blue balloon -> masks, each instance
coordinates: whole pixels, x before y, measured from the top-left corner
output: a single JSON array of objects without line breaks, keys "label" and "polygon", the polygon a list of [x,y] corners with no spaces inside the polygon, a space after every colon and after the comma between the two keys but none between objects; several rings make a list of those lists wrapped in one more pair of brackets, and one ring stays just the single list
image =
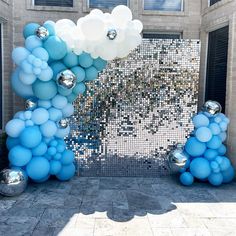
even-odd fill
[{"label": "blue balloon", "polygon": [[21,64],[20,66],[24,72],[30,74],[35,73],[35,68],[33,68],[32,64],[31,64],[26,60],[24,60]]},{"label": "blue balloon", "polygon": [[47,175],[47,176],[41,179],[37,180],[34,179],[34,182],[38,183],[42,183],[46,181],[50,178],[50,174]]},{"label": "blue balloon", "polygon": [[29,51],[33,51],[34,49],[42,46],[42,42],[37,36],[33,35],[28,37],[27,37],[25,41],[25,46]]},{"label": "blue balloon", "polygon": [[33,157],[26,167],[26,171],[29,177],[34,180],[40,180],[48,176],[50,169],[50,165],[47,159],[43,157]]},{"label": "blue balloon", "polygon": [[199,141],[194,137],[190,137],[187,141],[185,145],[185,149],[188,154],[194,157],[200,156],[203,155],[206,149],[206,144]]},{"label": "blue balloon", "polygon": [[71,117],[69,116],[73,115],[74,111],[74,106],[72,104],[68,103],[62,110],[63,116],[66,117]]},{"label": "blue balloon", "polygon": [[77,83],[82,82],[85,78],[85,70],[81,67],[78,66],[71,68],[71,70],[75,75],[77,79]]},{"label": "blue balloon", "polygon": [[60,160],[62,155],[60,154],[62,153],[58,153],[52,158],[55,160]]},{"label": "blue balloon", "polygon": [[209,161],[204,158],[200,157],[198,158],[193,159],[193,160],[190,164],[190,173],[195,177],[199,179],[204,179],[208,177],[211,173],[211,169],[210,166]]},{"label": "blue balloon", "polygon": [[71,94],[72,93],[72,89],[67,89],[60,87],[58,87],[58,93],[63,96],[67,96]]},{"label": "blue balloon", "polygon": [[210,166],[213,172],[218,172],[221,170],[219,169],[220,167],[218,163],[219,162],[213,161],[211,161],[210,164]]},{"label": "blue balloon", "polygon": [[27,58],[30,54],[30,53],[26,48],[22,47],[18,47],[14,49],[13,48],[12,54],[12,58],[14,62],[18,65],[20,65],[22,61],[26,60]]},{"label": "blue balloon", "polygon": [[51,106],[51,102],[48,100],[38,100],[37,104],[38,102],[38,107],[43,107],[41,108],[49,109]]},{"label": "blue balloon", "polygon": [[58,145],[58,144],[57,140],[53,140],[50,142],[50,146],[55,147]]},{"label": "blue balloon", "polygon": [[192,185],[194,181],[194,178],[191,173],[187,172],[185,172],[181,174],[180,177],[180,181],[183,185],[188,186]]},{"label": "blue balloon", "polygon": [[61,153],[64,152],[64,151],[66,148],[65,144],[58,144],[57,147],[57,152]]},{"label": "blue balloon", "polygon": [[59,72],[60,72],[67,69],[67,68],[63,63],[59,62],[54,62],[50,64],[50,66],[53,71],[53,79],[56,80],[56,78]]},{"label": "blue balloon", "polygon": [[227,129],[228,124],[225,122],[223,121],[219,123],[219,127],[220,126],[222,132],[225,132]]},{"label": "blue balloon", "polygon": [[36,23],[29,23],[25,25],[23,31],[23,35],[25,39],[32,35],[35,35],[35,31],[40,27],[40,25]]},{"label": "blue balloon", "polygon": [[215,149],[217,149],[221,146],[222,142],[219,136],[215,135],[213,136],[212,136],[211,140],[206,144],[208,148]]},{"label": "blue balloon", "polygon": [[221,130],[218,124],[216,123],[210,123],[209,125],[209,129],[210,129],[213,135],[217,135],[220,134]]},{"label": "blue balloon", "polygon": [[52,100],[52,104],[55,108],[59,109],[63,109],[67,104],[67,98],[61,95],[56,95]]},{"label": "blue balloon", "polygon": [[39,126],[28,126],[30,127],[26,127],[21,133],[19,139],[20,139],[20,143],[24,146],[28,148],[33,148],[37,147],[40,143],[42,139],[42,136],[40,131],[38,127]]},{"label": "blue balloon", "polygon": [[204,157],[210,161],[215,159],[215,158],[218,154],[218,152],[214,149],[207,149],[204,153]]},{"label": "blue balloon", "polygon": [[211,173],[209,177],[208,176],[208,180],[212,185],[217,186],[221,185],[223,182],[223,177],[221,173]]},{"label": "blue balloon", "polygon": [[86,81],[90,81],[95,80],[98,76],[98,72],[96,68],[92,66],[90,67],[85,69],[86,79]]},{"label": "blue balloon", "polygon": [[47,69],[41,70],[41,72],[38,76],[38,78],[42,81],[47,81],[51,80],[53,76],[53,72],[51,68],[49,67],[45,68]]},{"label": "blue balloon", "polygon": [[48,149],[48,153],[47,151],[48,155],[53,156],[57,153],[57,151],[56,147],[49,147]]},{"label": "blue balloon", "polygon": [[222,155],[222,160],[220,164],[220,170],[223,171],[227,170],[231,165],[230,161],[227,157],[223,156]]},{"label": "blue balloon", "polygon": [[55,22],[51,21],[46,21],[43,25],[48,31],[50,36],[52,36],[56,34],[55,29]]},{"label": "blue balloon", "polygon": [[25,111],[24,114],[24,118],[27,120],[31,119],[32,115],[32,111]]},{"label": "blue balloon", "polygon": [[34,94],[37,98],[44,100],[48,100],[54,97],[57,93],[57,86],[55,82],[51,80],[46,82],[45,82],[38,80],[32,85],[32,86]]},{"label": "blue balloon", "polygon": [[44,47],[47,51],[49,55],[52,60],[59,60],[63,58],[66,55],[67,51],[67,47],[64,41],[62,41],[59,37],[55,36],[50,36],[44,43]]},{"label": "blue balloon", "polygon": [[65,150],[62,154],[61,161],[62,165],[68,165],[72,163],[73,163],[74,159],[74,153],[70,150]]},{"label": "blue balloon", "polygon": [[61,171],[62,165],[60,162],[60,161],[55,160],[51,160],[50,163],[50,173],[51,175],[55,175],[59,173]]},{"label": "blue balloon", "polygon": [[45,142],[41,142],[39,145],[32,149],[32,152],[33,156],[43,156],[47,151],[47,146]]},{"label": "blue balloon", "polygon": [[59,121],[62,117],[63,113],[62,115],[62,111],[53,107],[52,107],[48,110],[49,114],[49,119],[53,121]]},{"label": "blue balloon", "polygon": [[65,65],[66,66],[70,68],[78,65],[78,56],[74,53],[72,52],[68,52],[64,58],[63,57],[63,62]]},{"label": "blue balloon", "polygon": [[77,99],[77,95],[73,93],[71,93],[71,94],[67,96],[68,102],[72,103],[73,102]]},{"label": "blue balloon", "polygon": [[102,58],[98,57],[99,58],[95,59],[94,58],[93,65],[98,71],[102,71],[106,66],[107,65],[107,61],[103,60]]},{"label": "blue balloon", "polygon": [[57,138],[63,138],[69,134],[70,132],[70,128],[68,125],[67,128],[61,129],[58,128],[55,135]]},{"label": "blue balloon", "polygon": [[201,142],[208,142],[212,137],[212,133],[210,129],[206,127],[201,127],[197,129],[195,133],[197,139]]},{"label": "blue balloon", "polygon": [[75,168],[74,164],[72,164],[63,166],[62,167],[60,171],[56,176],[59,180],[64,181],[66,181],[70,179],[74,176],[75,172]]},{"label": "blue balloon", "polygon": [[219,135],[220,138],[223,143],[227,138],[227,136],[226,132],[221,132]]},{"label": "blue balloon", "polygon": [[82,94],[85,92],[86,88],[85,84],[82,82],[79,83],[78,82],[74,88],[73,87],[73,92],[75,95]]},{"label": "blue balloon", "polygon": [[17,145],[10,150],[9,155],[9,160],[12,165],[22,167],[20,166],[25,166],[31,159],[32,158],[32,154],[30,150],[26,148],[21,146],[22,145]]},{"label": "blue balloon", "polygon": [[207,127],[209,124],[209,120],[206,116],[202,114],[199,114],[193,117],[193,123],[195,127],[196,128],[203,127]]},{"label": "blue balloon", "polygon": [[13,119],[9,121],[6,125],[5,129],[8,136],[15,138],[19,137],[20,133],[24,130],[25,126],[25,122],[20,119]]},{"label": "blue balloon", "polygon": [[55,135],[57,131],[57,127],[55,123],[56,122],[54,122],[50,120],[48,120],[48,121],[40,126],[40,131],[41,131],[43,136],[46,137],[51,137]]},{"label": "blue balloon", "polygon": [[49,57],[49,55],[47,51],[42,47],[37,47],[39,48],[35,48],[32,52],[32,53],[35,57],[40,59],[44,61],[48,61]]},{"label": "blue balloon", "polygon": [[32,113],[32,115],[31,119],[35,124],[40,125],[48,121],[49,117],[49,115],[48,111],[44,108],[39,108],[35,109]]},{"label": "blue balloon", "polygon": [[87,53],[83,53],[79,55],[79,63],[82,67],[87,68],[91,66],[92,66],[93,62],[93,60],[91,56],[89,56],[91,55]]},{"label": "blue balloon", "polygon": [[225,156],[226,151],[226,147],[223,143],[217,150],[218,154],[223,156],[224,154]]},{"label": "blue balloon", "polygon": [[6,145],[8,150],[9,150],[18,145],[19,143],[19,139],[17,138],[13,138],[9,136],[8,136],[6,140]]},{"label": "blue balloon", "polygon": [[30,85],[34,83],[37,78],[36,77],[34,74],[30,74],[26,73],[25,72],[21,70],[19,73],[19,78],[23,84]]},{"label": "blue balloon", "polygon": [[226,170],[221,172],[221,173],[223,177],[223,183],[227,183],[231,182],[234,178],[235,174],[234,168],[231,166]]}]

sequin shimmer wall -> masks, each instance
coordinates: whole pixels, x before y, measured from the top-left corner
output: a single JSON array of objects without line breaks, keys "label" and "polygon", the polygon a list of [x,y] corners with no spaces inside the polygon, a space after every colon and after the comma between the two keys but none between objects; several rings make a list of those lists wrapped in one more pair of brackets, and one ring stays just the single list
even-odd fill
[{"label": "sequin shimmer wall", "polygon": [[142,45],[135,50],[124,60],[116,60],[110,63],[100,75],[98,80],[90,83],[85,96],[81,96],[75,103],[76,111],[71,120],[71,133],[67,140],[68,147],[75,152],[79,176],[134,176],[155,177],[169,174],[169,170],[166,156],[170,149],[177,143],[184,143],[193,129],[191,118],[197,111],[197,104],[200,56],[200,42],[196,40],[156,40],[144,39]]}]

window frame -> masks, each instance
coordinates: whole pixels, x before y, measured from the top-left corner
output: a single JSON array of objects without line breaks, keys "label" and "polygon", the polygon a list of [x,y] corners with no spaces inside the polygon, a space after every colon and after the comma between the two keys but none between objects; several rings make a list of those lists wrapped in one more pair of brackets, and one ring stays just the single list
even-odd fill
[{"label": "window frame", "polygon": [[145,0],[142,0],[142,7],[143,11],[148,12],[148,11],[152,12],[156,12],[169,13],[181,13],[185,11],[185,0],[181,0],[181,10],[179,11],[163,10],[159,10],[161,9],[153,10],[155,9],[149,10],[145,9]]},{"label": "window frame", "polygon": [[[86,12],[90,11],[88,10],[97,9],[95,8],[91,8],[89,2],[90,4],[90,0],[84,0],[86,7]],[[101,10],[103,11],[106,11],[114,9],[112,8],[114,7],[110,8],[96,8]],[[125,5],[129,7],[130,5],[130,0],[125,0],[127,1],[127,5]]]},{"label": "window frame", "polygon": [[[183,39],[183,32],[171,31],[143,31],[143,35],[146,34],[155,34],[159,35],[157,34],[162,35],[160,34],[165,35],[165,34],[168,35],[178,35],[179,37],[179,39]],[[145,38],[144,37],[142,38],[147,39],[149,38]]]},{"label": "window frame", "polygon": [[65,6],[51,5],[37,5],[35,4],[35,0],[32,0],[32,4],[37,7],[60,7],[73,8],[74,6],[74,2],[76,1],[72,0],[72,6]]},{"label": "window frame", "polygon": [[208,0],[208,7],[210,7],[218,3],[219,2],[221,2],[221,0],[218,1],[213,4],[211,4],[211,0]]}]

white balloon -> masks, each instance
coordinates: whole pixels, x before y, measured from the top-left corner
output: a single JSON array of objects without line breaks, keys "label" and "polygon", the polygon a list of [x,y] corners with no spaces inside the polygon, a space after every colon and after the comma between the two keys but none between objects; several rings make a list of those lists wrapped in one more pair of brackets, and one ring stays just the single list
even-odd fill
[{"label": "white balloon", "polygon": [[112,10],[111,14],[113,19],[119,27],[123,27],[122,28],[126,26],[127,22],[131,21],[132,19],[132,13],[130,9],[126,6],[122,5],[120,5],[116,7]]},{"label": "white balloon", "polygon": [[141,21],[139,20],[134,20],[132,21],[135,27],[139,34],[140,33],[141,33],[143,29],[143,25]]},{"label": "white balloon", "polygon": [[104,17],[104,13],[99,9],[94,9],[89,13],[92,15],[98,16],[103,18]]}]

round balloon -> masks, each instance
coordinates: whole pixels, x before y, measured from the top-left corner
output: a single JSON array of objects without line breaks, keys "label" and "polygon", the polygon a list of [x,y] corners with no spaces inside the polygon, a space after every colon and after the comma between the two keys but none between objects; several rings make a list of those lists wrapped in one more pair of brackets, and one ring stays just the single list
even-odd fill
[{"label": "round balloon", "polygon": [[18,166],[20,167],[24,166],[31,160],[32,156],[32,154],[30,150],[26,148],[21,146],[22,145],[17,145],[10,150],[9,155],[9,159],[10,163],[14,166]]},{"label": "round balloon", "polygon": [[185,149],[188,154],[195,157],[203,155],[206,149],[206,144],[197,140],[195,137],[190,137],[187,141],[185,145]]},{"label": "round balloon", "polygon": [[66,181],[70,179],[74,176],[75,172],[75,168],[74,164],[70,164],[68,165],[62,166],[61,170],[60,171],[56,176],[59,180],[64,181]]},{"label": "round balloon", "polygon": [[190,163],[190,173],[195,177],[199,179],[204,179],[208,177],[211,173],[211,169],[210,166],[209,161],[204,158],[199,157],[199,158],[192,159],[194,160]]},{"label": "round balloon", "polygon": [[19,139],[20,139],[20,143],[24,146],[28,148],[34,148],[39,145],[42,139],[42,136],[40,131],[38,127],[39,126],[28,126],[30,127],[26,127],[21,133]]},{"label": "round balloon", "polygon": [[187,172],[185,172],[181,174],[180,177],[180,182],[184,185],[188,186],[193,184],[194,180],[194,179],[191,173]]}]

